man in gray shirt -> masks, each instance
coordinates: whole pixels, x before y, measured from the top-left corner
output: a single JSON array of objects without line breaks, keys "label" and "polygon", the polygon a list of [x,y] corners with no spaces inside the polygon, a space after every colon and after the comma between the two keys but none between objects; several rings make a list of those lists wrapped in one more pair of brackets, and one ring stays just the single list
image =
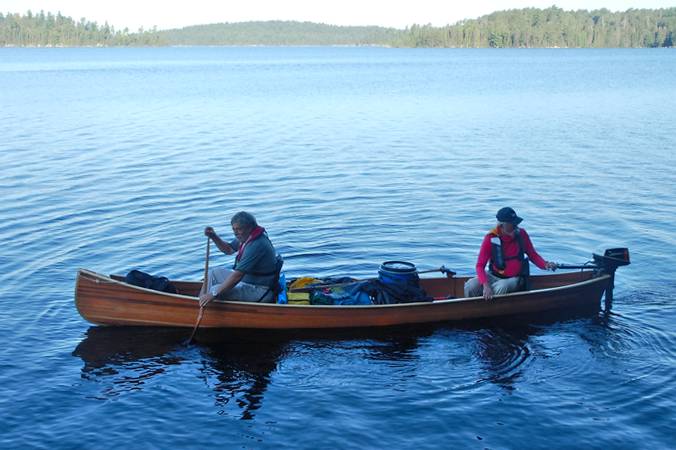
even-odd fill
[{"label": "man in gray shirt", "polygon": [[212,227],[206,227],[204,234],[212,240],[220,250],[229,255],[237,252],[235,263],[231,269],[220,267],[210,270],[205,284],[200,295],[200,305],[203,307],[217,297],[229,300],[253,302],[259,301],[273,303],[275,299],[271,288],[276,276],[276,252],[263,227],[258,225],[254,216],[249,213],[242,211],[234,215],[231,220],[232,229],[235,236],[234,240],[227,242],[220,238]]}]

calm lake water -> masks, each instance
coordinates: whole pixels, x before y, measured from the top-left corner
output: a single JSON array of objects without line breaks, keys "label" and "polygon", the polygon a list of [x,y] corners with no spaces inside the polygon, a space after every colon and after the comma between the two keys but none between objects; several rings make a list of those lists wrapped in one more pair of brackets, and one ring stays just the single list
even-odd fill
[{"label": "calm lake water", "polygon": [[[676,283],[674,275],[676,196],[676,50],[424,50],[356,48],[165,48],[161,49],[0,49],[0,340],[0,448],[385,448],[674,448],[676,444]],[[286,259],[286,276],[317,275],[374,276],[381,261],[403,258],[426,270],[444,264],[463,274],[471,273],[482,235],[493,225],[495,211],[506,204],[516,208],[540,253],[547,259],[580,264],[607,247],[629,246],[634,263],[618,272],[613,310],[590,316],[541,318],[337,335],[326,333],[281,337],[224,335],[217,341],[183,347],[186,331],[92,327],[78,315],[72,300],[77,268],[123,274],[134,267],[176,278],[199,279],[204,266],[204,225],[227,233],[230,215],[245,208],[255,214]],[[225,255],[213,255],[211,265],[231,262]]]}]

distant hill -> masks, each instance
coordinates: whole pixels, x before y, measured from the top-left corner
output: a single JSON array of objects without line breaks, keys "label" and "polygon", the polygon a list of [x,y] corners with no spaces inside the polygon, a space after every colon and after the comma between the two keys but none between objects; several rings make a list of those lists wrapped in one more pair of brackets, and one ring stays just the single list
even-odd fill
[{"label": "distant hill", "polygon": [[302,45],[333,46],[346,45],[352,46],[365,45],[376,45],[383,46],[390,45],[398,39],[402,32],[396,29],[373,26],[341,26],[321,24],[309,22],[279,21],[259,21],[260,22],[224,23],[192,26],[184,28],[157,32],[160,40],[168,45],[274,45],[297,46]]},{"label": "distant hill", "polygon": [[612,12],[607,9],[568,11],[555,7],[544,9],[528,8],[496,12],[476,19],[462,21],[442,27],[427,25],[412,25],[404,30],[374,26],[339,26],[307,22],[279,21],[224,23],[192,26],[179,29],[139,31],[117,30],[107,24],[102,25],[82,19],[78,22],[59,13],[0,14],[0,46],[146,46],[195,45],[342,46],[443,47],[460,48],[494,47],[499,48],[571,47],[592,48],[623,47],[674,47],[676,40],[676,8],[656,9],[630,9],[624,12]]}]

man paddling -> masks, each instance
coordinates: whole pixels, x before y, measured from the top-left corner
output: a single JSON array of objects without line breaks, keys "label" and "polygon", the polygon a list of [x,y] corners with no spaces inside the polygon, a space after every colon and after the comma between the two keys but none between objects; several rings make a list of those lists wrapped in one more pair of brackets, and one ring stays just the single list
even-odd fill
[{"label": "man paddling", "polygon": [[247,212],[242,211],[235,214],[231,220],[231,224],[235,239],[227,242],[220,238],[213,228],[209,226],[205,228],[204,234],[211,239],[221,251],[229,255],[236,253],[235,262],[232,268],[218,267],[210,270],[199,297],[200,306],[204,307],[215,298],[223,298],[228,300],[252,302],[275,302],[271,285],[276,281],[276,251],[263,227],[258,225],[254,216]]},{"label": "man paddling", "polygon": [[[464,286],[464,297],[471,297],[483,295],[484,299],[489,300],[495,295],[504,294],[515,291],[522,287],[528,274],[528,262],[523,255],[527,255],[534,264],[544,270],[555,270],[557,263],[545,261],[536,251],[526,230],[517,226],[523,219],[517,216],[516,212],[510,207],[505,207],[498,210],[496,217],[499,223],[484,238],[479,253],[476,266],[477,276],[467,281]],[[489,263],[489,273],[485,272],[485,265]]]}]

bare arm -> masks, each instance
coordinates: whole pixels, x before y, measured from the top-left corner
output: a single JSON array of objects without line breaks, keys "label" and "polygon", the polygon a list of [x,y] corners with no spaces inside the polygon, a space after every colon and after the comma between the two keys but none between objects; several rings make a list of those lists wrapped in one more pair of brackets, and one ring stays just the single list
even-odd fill
[{"label": "bare arm", "polygon": [[204,229],[204,234],[211,239],[222,252],[229,255],[236,251],[231,247],[229,243],[225,241],[220,238],[212,227],[209,226]]},{"label": "bare arm", "polygon": [[547,270],[555,270],[557,266],[557,263],[548,261],[541,257],[535,249],[530,238],[528,234],[525,230],[521,230],[524,236],[524,240],[525,252],[529,257],[540,269]]}]

